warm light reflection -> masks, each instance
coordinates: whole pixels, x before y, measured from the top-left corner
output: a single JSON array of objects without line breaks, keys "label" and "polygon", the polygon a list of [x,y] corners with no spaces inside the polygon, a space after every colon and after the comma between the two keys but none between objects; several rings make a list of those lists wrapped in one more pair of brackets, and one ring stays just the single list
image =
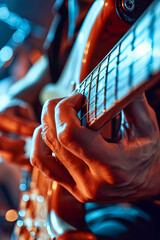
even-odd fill
[{"label": "warm light reflection", "polygon": [[42,55],[40,51],[41,50],[35,49],[34,50],[33,49],[29,55],[29,58],[32,64],[33,64],[37,61],[42,57]]},{"label": "warm light reflection", "polygon": [[5,215],[5,219],[10,222],[13,222],[17,220],[18,216],[18,214],[16,210],[12,209],[11,209],[7,211]]},{"label": "warm light reflection", "polygon": [[55,181],[53,181],[52,188],[54,190],[58,189],[57,188],[57,182]]}]

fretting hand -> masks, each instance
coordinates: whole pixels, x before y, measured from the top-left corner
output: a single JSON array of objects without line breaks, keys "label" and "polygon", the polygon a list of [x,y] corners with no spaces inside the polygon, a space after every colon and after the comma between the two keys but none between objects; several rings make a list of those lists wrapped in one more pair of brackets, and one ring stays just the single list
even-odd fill
[{"label": "fretting hand", "polygon": [[159,130],[155,114],[147,102],[144,96],[140,96],[124,110],[129,127],[125,129],[125,138],[118,143],[108,143],[101,137],[100,133],[82,126],[78,117],[77,113],[83,105],[83,97],[79,93],[63,100],[53,100],[47,101],[43,108],[42,115],[41,126],[36,129],[34,134],[31,158],[31,163],[42,171],[46,175],[50,178],[57,181],[71,193],[75,197],[82,202],[94,201],[103,203],[126,200],[131,201],[151,197],[160,193],[160,149]]}]

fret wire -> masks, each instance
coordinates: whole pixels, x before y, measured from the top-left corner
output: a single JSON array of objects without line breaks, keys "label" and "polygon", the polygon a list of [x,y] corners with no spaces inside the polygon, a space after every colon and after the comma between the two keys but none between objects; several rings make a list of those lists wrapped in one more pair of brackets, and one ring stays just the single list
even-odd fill
[{"label": "fret wire", "polygon": [[[134,25],[130,28],[129,32],[126,33],[120,41],[121,41],[121,43],[128,37],[126,36],[130,36],[129,35],[132,31],[134,33],[134,37],[132,42],[134,43],[135,35],[135,27],[138,25],[139,21],[137,21],[136,25]],[[115,46],[111,51],[111,52],[107,54],[101,62],[105,60],[104,59],[108,57],[109,55],[110,54],[111,54],[119,43],[119,41]],[[155,3],[152,7],[152,8],[149,9],[153,10],[151,9],[155,6]],[[93,70],[90,74],[95,70],[93,68]],[[86,77],[87,78],[89,75]],[[131,78],[130,81],[131,83]]]},{"label": "fret wire", "polygon": [[[88,101],[84,104],[83,105],[81,108],[81,109],[86,107],[88,105],[89,101]],[[114,95],[113,93],[109,98],[108,100],[112,98]],[[89,112],[88,110],[85,114],[85,115],[89,113]],[[81,119],[81,118],[80,117],[80,119]]]},{"label": "fret wire", "polygon": [[[103,61],[106,61],[104,60],[108,57],[108,53],[102,60],[92,71],[85,79],[81,82],[75,90],[76,91],[78,91],[78,87],[79,89],[85,80],[86,81],[89,77],[89,76],[93,75],[93,71],[94,72],[96,68],[98,68]],[[91,83],[92,79],[91,77],[91,79],[88,85]],[[103,71],[103,70],[105,67],[103,69],[102,68],[100,72]],[[99,75],[94,76],[96,77]],[[94,80],[94,79],[93,78],[93,80]]]},{"label": "fret wire", "polygon": [[[100,65],[99,67],[99,71],[97,75],[95,76],[99,76],[102,71],[103,73],[103,71],[106,67],[106,73],[105,78],[106,78],[105,82],[104,89],[106,89],[105,91],[107,91],[106,86],[107,78],[107,73],[109,64],[107,64],[100,72]],[[85,86],[87,87],[90,83],[90,88],[89,93],[93,88],[91,83],[95,78],[92,80],[92,76],[91,79],[88,85]],[[82,91],[79,91],[79,93],[83,94]],[[90,97],[90,93],[88,97],[89,99]],[[76,89],[77,91],[79,90],[77,89]],[[95,93],[94,97],[96,95]],[[106,97],[106,94],[105,95]],[[104,106],[105,108],[105,105]]]},{"label": "fret wire", "polygon": [[[91,78],[91,79],[87,85],[86,86],[86,87],[90,84],[89,90],[88,99],[90,99],[90,93],[93,88],[95,85],[92,87],[92,84],[91,84],[97,76],[99,76],[102,71],[108,66],[106,65],[100,72],[100,64],[102,63],[100,63],[97,68],[99,68],[98,74],[92,79],[92,76]],[[90,75],[93,75],[93,70],[91,74],[90,74],[89,75],[84,81],[88,82],[87,81],[87,79],[88,79]],[[84,89],[83,89],[79,91],[82,95],[83,93],[82,94],[83,90],[85,93]],[[80,87],[82,84],[79,85],[79,86],[75,91],[78,91],[78,88],[80,88]],[[87,110],[89,107],[89,101],[86,102],[88,103]],[[105,57],[104,60],[102,61],[103,63],[106,59]],[[93,97],[97,94],[95,92],[95,95]],[[88,116],[87,119],[88,121]],[[83,105],[82,107],[84,107]],[[96,107],[96,104],[95,105]]]},{"label": "fret wire", "polygon": [[[90,102],[90,93],[89,93],[89,96],[88,97],[89,100],[87,100],[87,102],[81,107],[84,108],[88,104],[89,105],[89,102]],[[106,89],[106,91],[109,90],[110,88],[109,89],[106,89],[107,84],[105,84],[103,88]],[[114,96],[116,95],[112,94],[109,99]],[[99,92],[95,93],[95,95],[92,98],[94,98],[95,95],[97,95]],[[106,96],[105,96],[105,101],[106,101]],[[91,85],[90,85],[90,88],[91,88]],[[106,110],[105,108],[104,110]],[[107,78],[107,77],[106,77]],[[102,89],[101,89],[102,90]],[[90,91],[89,91],[90,92]]]},{"label": "fret wire", "polygon": [[[102,71],[106,68],[106,72],[108,69],[109,63],[109,59],[108,61],[108,64],[102,69],[100,70],[96,76],[92,79],[92,76],[91,79],[87,85],[86,84],[86,88],[90,83],[91,85],[91,83],[95,78],[99,76]],[[92,75],[93,71],[78,85],[78,87],[74,90],[77,91],[80,93],[82,93],[80,89],[80,91],[77,90],[82,87],[80,86],[84,83],[82,82],[86,82],[90,75]],[[106,55],[106,57],[101,61],[104,62],[102,61],[108,57],[109,58],[109,57],[112,52],[110,54]],[[97,68],[101,69],[100,68],[100,64],[101,64],[100,62],[97,66]],[[114,69],[111,69],[108,73],[107,71],[108,74]],[[112,59],[111,63],[113,61]]]},{"label": "fret wire", "polygon": [[[87,101],[82,107],[82,108],[86,107],[87,103],[89,106],[90,98],[90,93]],[[100,91],[102,91],[102,89],[106,90],[105,89],[107,90],[105,91],[110,90],[111,86],[109,89],[106,89],[106,83],[104,86]],[[95,95],[97,95],[99,92],[95,93],[96,94],[90,99],[93,99]],[[114,95],[114,94],[110,96],[111,97],[115,96]],[[106,100],[106,94],[105,96],[105,102]],[[90,85],[90,87],[91,87],[91,86]],[[109,99],[110,99],[110,98],[109,97]],[[104,108],[104,110],[105,110],[105,109]]]},{"label": "fret wire", "polygon": [[[94,109],[92,112],[94,113],[94,117],[96,113],[95,106],[95,98],[96,94],[94,93],[96,93],[96,89],[97,77],[94,76],[96,71],[97,72],[98,72],[99,66],[98,64],[98,67],[95,68],[95,71],[92,72],[92,77],[90,89],[90,95],[88,99],[88,108],[90,112],[90,109]],[[90,119],[90,115],[88,113],[88,120]],[[91,99],[93,100],[91,103]]]},{"label": "fret wire", "polygon": [[83,95],[86,87],[86,81],[81,82],[84,83],[81,85],[84,85],[82,90],[83,92],[82,93]]},{"label": "fret wire", "polygon": [[[106,74],[106,80],[105,80],[104,90],[106,90],[107,91],[106,86],[108,85],[106,83],[107,83],[107,74]],[[103,68],[103,70],[101,70],[97,75],[98,76],[105,69]],[[90,93],[91,89],[94,89],[91,87],[91,80],[90,80],[90,90],[89,90]],[[131,65],[133,67],[133,62],[128,67],[131,68]],[[105,68],[108,69],[109,64],[107,64]],[[106,94],[105,94],[105,101],[106,101]],[[80,91],[80,93],[83,93]],[[90,96],[88,98],[90,98]],[[88,86],[89,84],[87,85]],[[94,97],[95,95],[93,96]],[[106,70],[107,71],[107,70]],[[132,74],[133,75],[133,74]],[[91,78],[92,79],[92,78]],[[93,79],[94,80],[94,79]],[[132,87],[132,86],[131,87]],[[105,110],[105,109],[104,110]]]},{"label": "fret wire", "polygon": [[[130,68],[130,72],[129,83],[129,87],[132,87],[133,75],[133,61],[131,61],[131,63],[129,67]],[[134,48],[135,36],[135,28],[133,28],[133,39],[131,43],[132,47],[133,48],[131,48],[133,52]]]},{"label": "fret wire", "polygon": [[107,85],[108,73],[108,69],[110,56],[109,54],[108,59],[108,63],[106,67],[106,76],[104,90],[104,110],[106,110],[106,103],[107,89]]},{"label": "fret wire", "polygon": [[96,83],[96,87],[95,100],[95,117],[96,119],[97,111],[96,107],[97,101],[97,94],[98,84],[99,78],[100,64],[98,67],[98,71]]},{"label": "fret wire", "polygon": [[[88,111],[79,119],[81,120],[86,117],[89,113],[89,111]],[[112,98],[114,95],[115,94],[111,95],[109,99],[108,100]],[[82,108],[86,106],[87,104],[87,103],[83,105]],[[96,118],[94,118],[90,121],[88,121],[88,123],[92,121],[94,119]]]},{"label": "fret wire", "polygon": [[[83,105],[81,108],[81,109],[86,107],[88,105],[89,101],[88,101],[84,104]],[[107,99],[109,100],[115,95],[113,94]],[[89,112],[90,111],[86,112],[84,116],[88,114]],[[80,121],[82,118],[84,117],[80,118]],[[97,92],[96,96],[98,94]]]},{"label": "fret wire", "polygon": [[[79,87],[80,88],[84,81],[86,81],[89,77],[90,76],[91,76],[95,69],[98,68],[99,68],[100,64],[106,60],[109,55],[108,53],[96,67],[93,71],[92,69],[92,72],[81,82],[75,90],[76,91],[78,91]],[[107,70],[108,65],[108,63],[104,68],[99,71],[97,75],[93,78],[93,81],[94,79],[95,78],[106,68]],[[91,79],[88,84],[88,85],[91,84],[92,80],[92,77]]]},{"label": "fret wire", "polygon": [[[135,63],[131,62],[128,67],[130,68],[129,86],[131,88],[132,88],[133,74],[133,64]],[[136,38],[135,35],[135,29],[137,25],[132,27],[132,31],[134,36],[133,35],[133,40],[131,41],[132,51],[134,50],[134,43]],[[102,72],[104,68],[108,69],[109,64],[109,60],[107,65],[106,63],[106,66],[98,72],[98,74],[94,77],[96,77]],[[106,60],[104,59],[108,59],[106,58],[113,52],[115,48],[112,50],[111,51],[111,52],[105,56],[105,57],[98,66],[99,67],[102,62]],[[129,34],[128,32],[124,37],[123,39],[125,39]],[[152,65],[152,60],[153,56],[151,54],[151,58],[150,61]],[[89,76],[96,70],[93,70],[91,74],[87,76],[87,78],[85,79],[89,78]],[[106,75],[106,82],[104,87],[105,87],[106,90],[107,77]],[[91,87],[91,81],[92,81],[91,79],[88,85],[90,84],[90,89]],[[153,33],[153,25],[152,27],[152,35]],[[153,46],[153,39],[152,41],[152,48]],[[106,101],[106,97],[105,95],[105,99]],[[122,43],[122,42],[123,41],[119,42]],[[152,49],[153,51],[153,48]],[[106,93],[105,94],[106,96]]]},{"label": "fret wire", "polygon": [[118,48],[117,62],[116,76],[116,81],[115,94],[115,98],[117,101],[117,92],[118,78],[118,69],[120,54],[120,50],[121,42],[118,47],[119,49]]},{"label": "fret wire", "polygon": [[87,112],[87,117],[86,115],[87,122],[88,124],[89,120],[89,113],[88,115],[89,111],[89,104],[91,89],[91,85],[93,74],[92,72],[91,74],[91,78],[89,84],[89,88],[88,97],[86,105],[88,106],[86,106]]},{"label": "fret wire", "polygon": [[[152,55],[151,53],[150,61],[149,65],[151,66],[153,61],[153,50],[154,46],[153,35],[154,31],[153,24],[156,20],[155,14],[152,14],[152,20],[150,22],[150,27],[149,25],[150,32],[149,36],[150,35],[151,43]],[[151,71],[150,74],[151,76]]]},{"label": "fret wire", "polygon": [[[145,72],[147,71],[145,70],[150,70],[150,66],[146,65],[148,66],[145,68],[142,69],[144,70],[140,73],[141,74],[137,73],[136,77],[138,77]],[[81,118],[80,119],[81,121],[83,117],[87,114],[89,114],[89,112],[86,112],[84,116]],[[112,98],[114,95],[113,93],[109,98],[108,100]],[[82,108],[86,106],[85,105],[88,103],[85,103],[82,107]],[[87,123],[90,123],[95,119],[93,118],[92,120]],[[145,80],[143,81],[144,83],[145,81]],[[146,81],[147,81],[148,80],[146,80]],[[130,89],[131,89],[131,88],[130,87]],[[129,93],[129,92],[128,91],[128,93]]]}]

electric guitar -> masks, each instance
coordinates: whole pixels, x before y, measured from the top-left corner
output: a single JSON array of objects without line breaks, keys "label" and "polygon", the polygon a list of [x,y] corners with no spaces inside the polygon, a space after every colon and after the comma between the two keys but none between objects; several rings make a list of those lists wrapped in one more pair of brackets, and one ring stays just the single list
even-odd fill
[{"label": "electric guitar", "polygon": [[[94,2],[82,26],[69,58],[67,62],[60,78],[56,85],[50,85],[45,87],[41,94],[42,102],[49,98],[55,96],[58,92],[62,93],[57,97],[62,97],[71,93],[73,89],[71,82],[74,79],[77,86],[75,91],[81,93],[87,98],[87,102],[82,108],[80,112],[80,117],[82,124],[94,129],[99,130],[111,119],[115,116],[141,93],[159,81],[160,63],[160,32],[159,28],[160,16],[160,0],[155,0],[130,29],[130,25],[138,16],[135,1],[125,1],[99,0]],[[48,179],[50,186],[48,189],[48,224],[51,238],[56,237],[61,240],[61,235],[69,230],[73,231],[85,227],[83,212],[83,204],[79,203],[55,182],[51,183]],[[95,53],[95,49],[99,43],[99,37],[104,29],[109,32],[112,37],[113,42],[109,44],[109,38],[106,43],[106,48],[108,53],[87,77],[91,67],[89,63],[91,62]],[[41,176],[38,172],[39,178],[35,177],[38,186],[44,188],[43,181],[40,183]],[[116,31],[120,32],[117,36],[116,40],[123,36],[113,48],[115,38],[113,38]],[[121,17],[129,22],[129,24],[125,23],[117,17],[116,9]],[[117,28],[110,26],[110,23],[116,20]],[[80,239],[87,239],[87,235],[82,234]],[[94,236],[88,235],[90,239],[94,239]],[[128,28],[128,32],[124,34]],[[78,239],[76,234],[75,239]],[[69,237],[63,239],[70,239]]]},{"label": "electric guitar", "polygon": [[[86,76],[89,70],[88,62],[90,62],[93,55],[93,50],[98,40],[98,36],[102,31],[107,19],[110,21],[115,12],[114,1],[104,1],[103,6],[95,19],[83,51],[82,58],[80,62],[81,71],[74,69],[77,74],[75,78],[72,75],[72,79],[76,79],[78,87],[74,90],[84,95],[87,100],[80,112],[79,116],[83,125],[91,128],[97,130],[101,129],[106,123],[116,115],[140,94],[158,82],[160,77],[160,30],[159,26],[160,18],[160,0],[155,0],[149,7],[129,30],[121,39],[94,69],[86,78]],[[83,225],[83,216],[81,210],[83,213],[83,206],[74,199],[71,204],[71,199],[64,189],[55,183],[53,183],[52,191],[50,191],[51,196],[49,208],[50,229],[58,236],[59,236],[69,230],[74,230],[74,228],[81,228]],[[81,235],[81,239],[87,239],[87,236]],[[75,209],[78,209],[76,216],[73,214]],[[63,239],[70,239],[69,235],[63,235],[67,238]],[[125,29],[129,26],[126,25],[122,25]],[[97,8],[96,3],[93,7]],[[89,235],[92,240],[94,237]],[[76,42],[80,42],[79,38]],[[70,71],[67,75],[71,75]],[[79,239],[75,236],[74,234],[75,239]],[[104,21],[102,24],[102,18]],[[81,82],[78,86],[79,81]]]}]

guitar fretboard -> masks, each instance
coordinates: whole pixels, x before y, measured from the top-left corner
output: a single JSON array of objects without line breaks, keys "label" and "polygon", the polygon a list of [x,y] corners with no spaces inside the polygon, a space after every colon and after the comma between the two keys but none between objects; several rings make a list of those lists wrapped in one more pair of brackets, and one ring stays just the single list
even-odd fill
[{"label": "guitar fretboard", "polygon": [[153,76],[156,76],[160,70],[160,0],[155,0],[152,4],[141,17],[130,29],[124,36],[99,64],[78,87],[75,91],[76,91],[84,95],[87,99],[87,101],[84,105],[81,111],[81,120],[89,126],[93,125],[97,119],[101,117],[112,109],[112,113],[110,117],[112,117],[119,111],[113,109],[116,105],[126,99],[128,95],[132,95],[142,84],[143,86],[142,91],[146,90],[145,86],[149,86],[146,83],[153,80]]}]

